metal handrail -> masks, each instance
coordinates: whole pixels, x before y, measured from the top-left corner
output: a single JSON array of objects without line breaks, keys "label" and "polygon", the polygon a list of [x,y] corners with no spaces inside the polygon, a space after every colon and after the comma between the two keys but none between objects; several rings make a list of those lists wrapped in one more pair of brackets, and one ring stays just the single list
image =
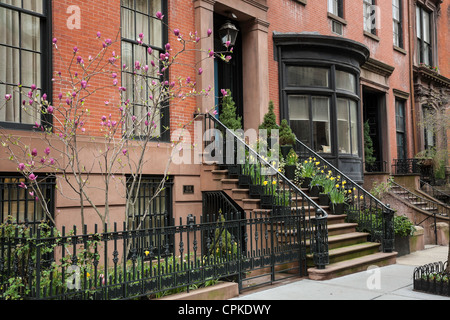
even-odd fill
[{"label": "metal handrail", "polygon": [[[426,185],[427,187],[432,189],[432,197],[436,198],[436,194],[450,199],[450,194],[444,192],[438,189],[437,189],[427,182],[421,179],[419,179],[420,186]],[[447,204],[443,203],[443,205],[448,206]],[[425,193],[429,194],[428,192],[424,191]]]},{"label": "metal handrail", "polygon": [[[280,172],[270,163],[232,131],[225,126],[220,120],[209,114],[205,114],[205,133],[206,131],[206,120],[209,119],[214,125],[214,129],[219,128],[227,137],[231,137],[233,141],[233,150],[227,154],[227,149],[222,147],[223,153],[221,159],[231,159],[231,162],[238,165],[239,174],[244,178],[248,178],[250,183],[261,186],[261,203],[263,203],[262,199],[267,197],[271,199],[272,207],[272,213],[277,214],[283,214],[283,207],[287,207],[290,212],[302,214],[305,232],[302,240],[305,244],[309,239],[311,252],[313,255],[314,261],[317,268],[322,269],[329,263],[327,222],[328,214],[306,194]],[[238,163],[237,154],[240,148],[244,148],[246,159],[252,161],[242,163]],[[315,215],[311,216],[311,211],[314,211]],[[264,171],[270,174],[261,174]],[[308,213],[308,219],[305,218]]]},{"label": "metal handrail", "polygon": [[[394,237],[393,218],[394,212],[389,205],[383,203],[360,185],[354,181],[328,161],[301,141],[296,139],[295,151],[301,156],[306,153],[308,157],[314,157],[326,165],[327,170],[331,170],[334,176],[340,177],[340,181],[346,181],[347,189],[351,190],[351,195],[348,200],[348,220],[356,221],[359,225],[359,229],[370,232],[373,241],[381,241],[384,252],[392,252],[394,245]],[[370,215],[373,213],[378,214],[380,211],[382,214],[382,226]],[[382,228],[381,235],[379,228]]]}]

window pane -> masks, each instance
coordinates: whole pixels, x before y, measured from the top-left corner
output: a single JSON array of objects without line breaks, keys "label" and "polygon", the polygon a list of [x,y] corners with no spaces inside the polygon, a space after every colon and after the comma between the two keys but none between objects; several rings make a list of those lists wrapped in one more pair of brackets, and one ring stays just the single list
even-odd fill
[{"label": "window pane", "polygon": [[43,9],[42,0],[23,0],[23,8],[37,13],[43,13]]},{"label": "window pane", "polygon": [[328,87],[328,78],[329,70],[325,68],[306,67],[296,66],[287,66],[287,86],[311,86]]},{"label": "window pane", "polygon": [[358,124],[357,109],[357,103],[354,101],[350,100],[350,111],[351,131],[352,152],[353,155],[358,155],[359,153],[359,145],[358,141],[359,141],[358,127],[357,122]]},{"label": "window pane", "polygon": [[121,15],[121,24],[122,30],[121,30],[123,38],[130,39],[134,40],[136,38],[135,35],[135,27],[134,16],[134,12],[130,10],[122,8]]},{"label": "window pane", "polygon": [[338,149],[339,153],[351,153],[350,142],[350,123],[349,119],[348,100],[346,99],[337,99],[337,115],[338,137]]},{"label": "window pane", "polygon": [[430,43],[430,14],[423,10],[422,9],[423,19],[423,40],[428,43]]},{"label": "window pane", "polygon": [[309,105],[307,96],[292,95],[288,97],[288,103],[290,124],[291,128],[296,135],[298,139],[310,147],[310,126]]},{"label": "window pane", "polygon": [[325,97],[312,97],[313,129],[313,143],[315,151],[327,153],[331,153],[330,126],[329,99]]},{"label": "window pane", "polygon": [[19,13],[8,9],[0,7],[0,44],[4,44],[13,46],[18,47],[19,45]]},{"label": "window pane", "polygon": [[21,14],[22,24],[22,48],[36,51],[40,51],[40,21],[38,17],[34,17],[26,14]]},{"label": "window pane", "polygon": [[356,93],[356,76],[353,74],[347,72],[336,70],[336,85],[337,89],[340,89],[350,91]]},{"label": "window pane", "polygon": [[40,79],[41,73],[41,65],[40,63],[41,55],[37,53],[28,52],[26,51],[22,51],[21,56],[21,71],[22,79],[21,77],[22,84],[26,86],[30,86],[34,84],[39,88],[41,88],[41,83]]},{"label": "window pane", "polygon": [[421,11],[420,9],[417,5],[416,10],[416,29],[417,37],[420,38],[421,38],[422,32],[421,33],[422,26],[421,13],[420,15]]}]

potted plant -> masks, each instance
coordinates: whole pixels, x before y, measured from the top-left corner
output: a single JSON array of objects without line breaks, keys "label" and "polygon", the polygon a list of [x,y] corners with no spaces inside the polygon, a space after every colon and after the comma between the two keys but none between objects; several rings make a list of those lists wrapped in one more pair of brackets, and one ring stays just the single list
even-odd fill
[{"label": "potted plant", "polygon": [[345,212],[345,198],[346,200],[345,192],[342,188],[335,187],[330,191],[329,195],[330,197],[331,209],[332,213],[337,215],[346,213]]},{"label": "potted plant", "polygon": [[283,119],[279,128],[279,141],[282,157],[286,158],[290,151],[294,146],[295,145],[296,137],[294,133],[292,131],[286,119]]},{"label": "potted plant", "polygon": [[284,172],[286,177],[291,180],[294,180],[295,176],[295,171],[298,159],[298,156],[294,150],[294,149],[291,148],[286,158],[286,160],[284,166]]},{"label": "potted plant", "polygon": [[395,243],[395,249],[398,253],[398,256],[402,256],[410,253],[410,244],[409,240],[410,236],[414,234],[414,224],[410,221],[408,217],[404,216],[399,216],[395,215],[393,221],[394,225]]},{"label": "potted plant", "polygon": [[322,205],[329,205],[330,201],[330,193],[333,189],[335,186],[335,178],[329,175],[328,175],[321,181],[322,185],[322,189],[323,188],[321,193],[319,193],[319,204]]},{"label": "potted plant", "polygon": [[269,142],[271,138],[271,130],[274,129],[278,130],[280,128],[279,127],[276,122],[276,116],[274,112],[274,108],[273,101],[269,101],[269,107],[268,112],[264,115],[263,122],[260,124],[259,129],[266,129],[267,131],[267,138]]},{"label": "potted plant", "polygon": [[263,193],[261,196],[261,208],[266,209],[272,209],[275,203],[276,184],[277,184],[276,180],[270,181],[265,180],[264,182],[263,180]]},{"label": "potted plant", "polygon": [[307,161],[306,159],[302,164],[302,167],[301,176],[303,179],[303,181],[301,185],[302,188],[309,188],[312,177],[316,174],[317,170],[317,165],[320,163],[315,161],[315,157],[314,159],[310,157]]},{"label": "potted plant", "polygon": [[322,191],[323,189],[322,185],[325,178],[325,176],[321,174],[315,174],[312,178],[310,184],[310,196],[313,197],[319,197],[319,195]]}]

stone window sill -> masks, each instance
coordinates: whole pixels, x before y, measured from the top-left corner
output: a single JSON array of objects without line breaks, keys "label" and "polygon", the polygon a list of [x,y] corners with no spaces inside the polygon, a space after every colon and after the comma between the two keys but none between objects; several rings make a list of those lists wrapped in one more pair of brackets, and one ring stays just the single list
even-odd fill
[{"label": "stone window sill", "polygon": [[327,12],[328,19],[329,18],[335,20],[343,24],[343,25],[347,25],[347,21],[344,19],[329,12]]},{"label": "stone window sill", "polygon": [[380,38],[378,36],[371,33],[367,31],[364,31],[364,36],[368,37],[375,41],[379,42],[380,40]]}]

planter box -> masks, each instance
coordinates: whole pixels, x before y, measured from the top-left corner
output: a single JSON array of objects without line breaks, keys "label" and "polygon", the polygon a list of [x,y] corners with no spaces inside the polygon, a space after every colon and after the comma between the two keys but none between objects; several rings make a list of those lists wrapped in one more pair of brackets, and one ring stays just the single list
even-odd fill
[{"label": "planter box", "polygon": [[331,210],[332,214],[339,215],[341,215],[345,213],[345,203],[339,203],[335,204],[331,204]]},{"label": "planter box", "polygon": [[286,165],[284,169],[285,171],[285,176],[290,180],[294,180],[295,176],[295,172],[296,166],[294,165]]},{"label": "planter box", "polygon": [[310,196],[313,197],[319,197],[319,195],[322,190],[323,189],[319,186],[315,185],[310,188]]},{"label": "planter box", "polygon": [[260,205],[261,203],[261,208],[266,209],[272,209],[272,208],[274,204],[274,196],[272,195],[267,195],[263,194],[265,195],[261,195],[261,200]]},{"label": "planter box", "polygon": [[410,254],[410,247],[409,236],[404,237],[402,236],[395,235],[395,239],[394,250],[398,253],[397,257],[405,255]]},{"label": "planter box", "polygon": [[238,182],[239,186],[249,186],[250,184],[250,175],[249,175],[242,174],[238,176]]},{"label": "planter box", "polygon": [[263,186],[259,185],[250,184],[249,187],[249,194],[250,196],[259,197],[263,194]]},{"label": "planter box", "polygon": [[319,193],[319,205],[324,206],[328,206],[330,201],[329,196],[328,194],[323,193]]},{"label": "planter box", "polygon": [[290,151],[293,147],[292,145],[283,145],[281,146],[280,147],[281,153],[284,159],[285,158],[286,158]]},{"label": "planter box", "polygon": [[240,165],[227,165],[228,173],[228,175],[232,176],[233,175],[239,175],[240,173]]},{"label": "planter box", "polygon": [[305,179],[304,177],[302,184],[301,183],[301,188],[308,188],[309,190],[309,186],[312,179],[308,177],[306,177]]}]

